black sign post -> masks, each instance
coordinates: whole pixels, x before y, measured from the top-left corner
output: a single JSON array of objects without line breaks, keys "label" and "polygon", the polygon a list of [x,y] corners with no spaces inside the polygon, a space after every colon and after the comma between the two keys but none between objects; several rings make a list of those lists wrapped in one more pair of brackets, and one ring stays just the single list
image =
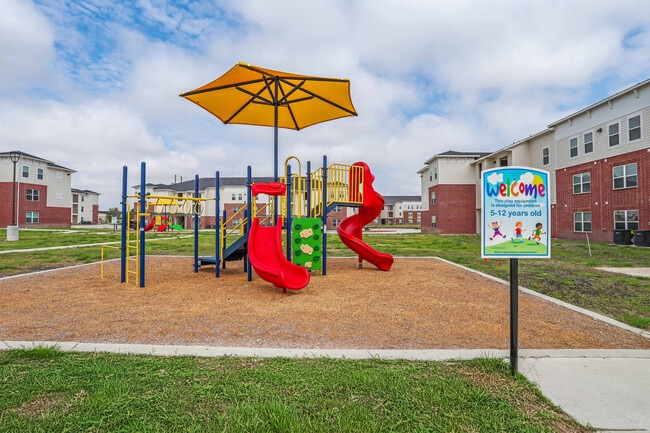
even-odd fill
[{"label": "black sign post", "polygon": [[511,258],[510,261],[510,364],[511,372],[513,376],[517,373],[518,365],[518,258]]},{"label": "black sign post", "polygon": [[510,258],[510,365],[513,376],[517,373],[518,361],[518,258],[551,258],[551,226],[549,200],[549,172],[530,167],[516,166],[506,166],[482,170],[481,175],[481,201],[482,225],[481,232],[482,258]]}]

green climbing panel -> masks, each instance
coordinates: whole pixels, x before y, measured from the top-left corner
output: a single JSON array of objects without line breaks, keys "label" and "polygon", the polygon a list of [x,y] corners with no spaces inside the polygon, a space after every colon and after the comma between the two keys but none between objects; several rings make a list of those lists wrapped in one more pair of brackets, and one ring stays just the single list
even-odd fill
[{"label": "green climbing panel", "polygon": [[309,270],[321,271],[322,255],[322,233],[321,220],[318,218],[297,218],[292,221],[293,263],[304,267]]}]

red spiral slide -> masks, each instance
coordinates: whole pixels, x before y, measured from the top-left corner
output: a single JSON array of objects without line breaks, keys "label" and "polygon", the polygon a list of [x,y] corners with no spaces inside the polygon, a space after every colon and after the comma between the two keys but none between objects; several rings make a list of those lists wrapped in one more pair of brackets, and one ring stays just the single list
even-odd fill
[{"label": "red spiral slide", "polygon": [[343,243],[354,252],[358,254],[360,264],[363,259],[375,266],[380,270],[389,271],[394,261],[393,255],[376,251],[362,240],[362,231],[364,226],[373,221],[376,217],[380,215],[384,205],[384,200],[382,196],[373,189],[372,184],[374,180],[374,176],[371,172],[369,166],[363,162],[356,162],[353,166],[361,166],[364,170],[364,180],[361,185],[361,179],[356,179],[351,175],[349,190],[351,194],[360,192],[360,186],[362,186],[362,207],[360,207],[358,213],[344,219],[337,227],[337,231]]}]

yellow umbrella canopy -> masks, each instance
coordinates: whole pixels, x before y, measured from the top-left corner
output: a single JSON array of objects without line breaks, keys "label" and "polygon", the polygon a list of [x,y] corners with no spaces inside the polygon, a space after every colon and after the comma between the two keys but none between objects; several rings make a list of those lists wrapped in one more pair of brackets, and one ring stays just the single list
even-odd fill
[{"label": "yellow umbrella canopy", "polygon": [[[357,115],[351,100],[349,80],[301,75],[267,69],[242,63],[238,63],[222,76],[209,83],[180,95],[212,113],[225,123],[270,126],[298,130],[319,123],[343,117]],[[279,107],[277,123],[275,119],[275,107]]]},{"label": "yellow umbrella canopy", "polygon": [[277,146],[278,128],[298,130],[319,123],[344,117],[357,115],[351,100],[349,80],[302,75],[272,70],[250,65],[240,62],[219,78],[196,89],[180,94],[216,116],[225,124],[242,124],[274,127],[275,161],[275,176],[277,180]]}]

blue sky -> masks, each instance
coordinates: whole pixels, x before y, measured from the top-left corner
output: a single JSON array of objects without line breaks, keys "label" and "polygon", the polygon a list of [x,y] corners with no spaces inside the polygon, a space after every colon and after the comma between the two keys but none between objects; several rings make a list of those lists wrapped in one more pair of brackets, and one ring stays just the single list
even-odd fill
[{"label": "blue sky", "polygon": [[423,0],[297,0],[123,1],[3,0],[0,32],[0,151],[21,150],[76,170],[72,187],[101,192],[101,209],[119,205],[122,165],[129,165],[132,180],[137,180],[140,161],[147,161],[149,182],[170,183],[175,177],[212,176],[217,169],[225,176],[244,176],[250,164],[254,175],[273,175],[273,129],[226,124],[177,95],[213,80],[240,61],[278,70],[351,79],[352,99],[360,116],[316,125],[299,131],[280,130],[280,160],[293,155],[318,167],[326,154],[330,162],[349,163],[365,161],[376,175],[375,188],[384,195],[419,195],[419,170],[432,155],[446,151],[494,151],[545,129],[548,124],[650,76],[650,8],[646,0],[528,0],[461,0],[450,2]]}]

